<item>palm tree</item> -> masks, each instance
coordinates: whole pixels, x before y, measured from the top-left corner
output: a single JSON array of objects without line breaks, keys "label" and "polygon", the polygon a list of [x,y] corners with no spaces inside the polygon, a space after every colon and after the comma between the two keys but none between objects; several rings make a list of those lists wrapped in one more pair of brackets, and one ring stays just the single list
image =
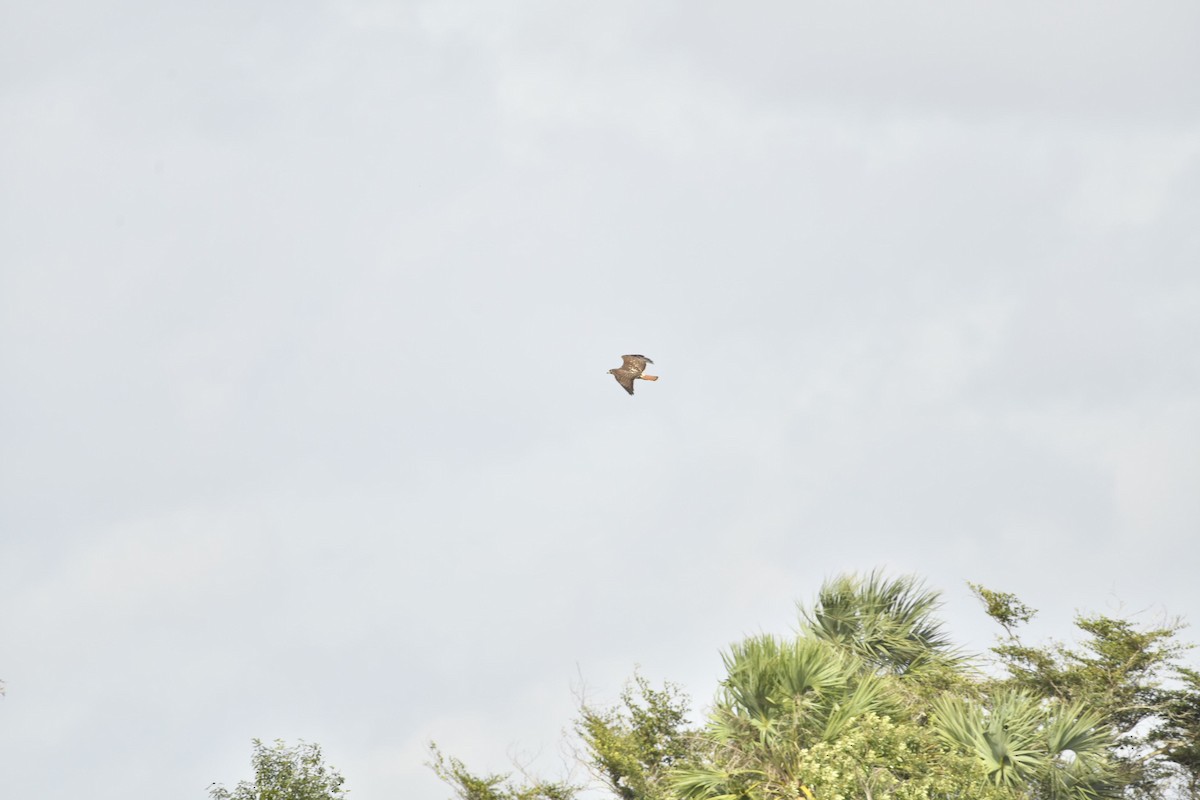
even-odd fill
[{"label": "palm tree", "polygon": [[1111,739],[1098,713],[1080,704],[1070,705],[1023,693],[997,693],[984,703],[986,685],[968,673],[934,614],[940,598],[911,578],[886,579],[875,573],[863,578],[847,575],[824,584],[812,609],[801,608],[801,634],[792,641],[759,635],[732,646],[724,656],[727,674],[694,761],[673,771],[671,785],[682,800],[804,800],[836,796],[1040,800],[1093,800],[1114,795],[1118,783],[1111,770]]},{"label": "palm tree", "polygon": [[855,653],[879,670],[900,674],[931,665],[953,665],[961,662],[941,624],[933,615],[941,605],[940,593],[925,588],[916,578],[909,576],[888,579],[878,572],[873,572],[864,578],[854,575],[841,576],[824,584],[812,609],[800,607],[802,629],[805,634],[826,640]]},{"label": "palm tree", "polygon": [[886,709],[888,704],[880,678],[863,670],[861,662],[820,640],[803,638],[784,643],[772,636],[760,636],[733,646],[724,659],[728,676],[723,684],[722,699],[717,703],[716,715],[725,727],[742,726],[754,731],[764,746],[769,746],[785,732],[791,740],[802,744],[831,740],[840,733],[847,720],[866,712]]},{"label": "palm tree", "polygon": [[723,657],[727,673],[707,731],[712,747],[706,762],[677,770],[673,786],[683,799],[740,800],[768,797],[804,797],[807,792],[804,755],[807,747],[836,739],[854,719],[869,713],[886,712],[892,706],[884,679],[866,670],[860,659],[820,639],[800,638],[788,643],[771,636],[759,636],[734,645]]},{"label": "palm tree", "polygon": [[1047,702],[1023,691],[1002,690],[985,705],[952,696],[939,698],[934,704],[934,727],[949,745],[973,756],[982,767],[989,781],[996,786],[1031,790],[1027,796],[1057,800],[1091,800],[1095,798],[1120,796],[1109,758],[1112,737],[1100,714],[1079,703]]}]

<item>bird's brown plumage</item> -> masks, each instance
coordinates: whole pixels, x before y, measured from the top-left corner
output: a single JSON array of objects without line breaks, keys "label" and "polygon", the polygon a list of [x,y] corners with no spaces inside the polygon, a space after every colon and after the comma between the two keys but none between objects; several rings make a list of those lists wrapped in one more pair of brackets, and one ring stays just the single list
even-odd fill
[{"label": "bird's brown plumage", "polygon": [[634,395],[634,387],[633,380],[638,379],[656,381],[659,377],[644,374],[646,365],[654,363],[651,359],[639,354],[622,355],[623,365],[608,371],[616,380],[630,395]]}]

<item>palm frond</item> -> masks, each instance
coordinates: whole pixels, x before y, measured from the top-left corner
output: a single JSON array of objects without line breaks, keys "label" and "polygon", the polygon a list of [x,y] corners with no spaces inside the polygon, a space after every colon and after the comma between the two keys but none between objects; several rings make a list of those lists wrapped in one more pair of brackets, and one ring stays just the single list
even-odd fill
[{"label": "palm frond", "polygon": [[864,578],[852,575],[842,576],[823,584],[813,609],[801,608],[802,626],[807,633],[853,651],[877,666],[895,672],[909,671],[932,661],[953,661],[959,659],[941,622],[934,615],[941,604],[940,593],[925,588],[921,582],[910,576],[888,579],[876,570]]},{"label": "palm frond", "polygon": [[1088,709],[1081,701],[1063,706],[1054,714],[1047,727],[1047,738],[1049,753],[1054,756],[1069,752],[1078,755],[1104,753],[1113,744],[1111,733],[1103,724],[1103,717],[1099,712]]},{"label": "palm frond", "polygon": [[862,677],[853,690],[831,706],[822,726],[821,739],[825,741],[831,741],[839,737],[854,720],[867,713],[880,710],[884,700],[885,685],[877,676],[867,675]]},{"label": "palm frond", "polygon": [[749,788],[757,783],[762,777],[752,770],[726,770],[705,766],[682,768],[676,771],[670,781],[672,787],[681,800],[750,800]]}]

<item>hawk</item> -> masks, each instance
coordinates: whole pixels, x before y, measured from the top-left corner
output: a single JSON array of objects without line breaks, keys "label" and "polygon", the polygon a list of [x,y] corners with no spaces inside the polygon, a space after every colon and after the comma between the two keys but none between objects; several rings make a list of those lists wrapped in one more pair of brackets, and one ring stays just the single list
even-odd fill
[{"label": "hawk", "polygon": [[616,380],[630,395],[634,395],[634,379],[640,379],[651,381],[658,381],[658,376],[643,374],[647,364],[653,364],[652,360],[642,355],[636,354],[622,355],[623,363],[621,367],[615,368],[608,371]]}]

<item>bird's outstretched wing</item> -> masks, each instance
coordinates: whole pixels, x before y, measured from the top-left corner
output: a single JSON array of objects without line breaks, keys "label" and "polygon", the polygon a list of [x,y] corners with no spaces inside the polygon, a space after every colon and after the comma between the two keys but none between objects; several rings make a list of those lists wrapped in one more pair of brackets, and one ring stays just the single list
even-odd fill
[{"label": "bird's outstretched wing", "polygon": [[632,396],[634,393],[634,384],[635,374],[627,370],[622,369],[620,370],[614,370],[612,373],[617,382]]},{"label": "bird's outstretched wing", "polygon": [[620,370],[627,371],[632,371],[640,375],[645,369],[647,364],[653,364],[652,360],[640,354],[630,354],[622,356],[623,364]]}]

